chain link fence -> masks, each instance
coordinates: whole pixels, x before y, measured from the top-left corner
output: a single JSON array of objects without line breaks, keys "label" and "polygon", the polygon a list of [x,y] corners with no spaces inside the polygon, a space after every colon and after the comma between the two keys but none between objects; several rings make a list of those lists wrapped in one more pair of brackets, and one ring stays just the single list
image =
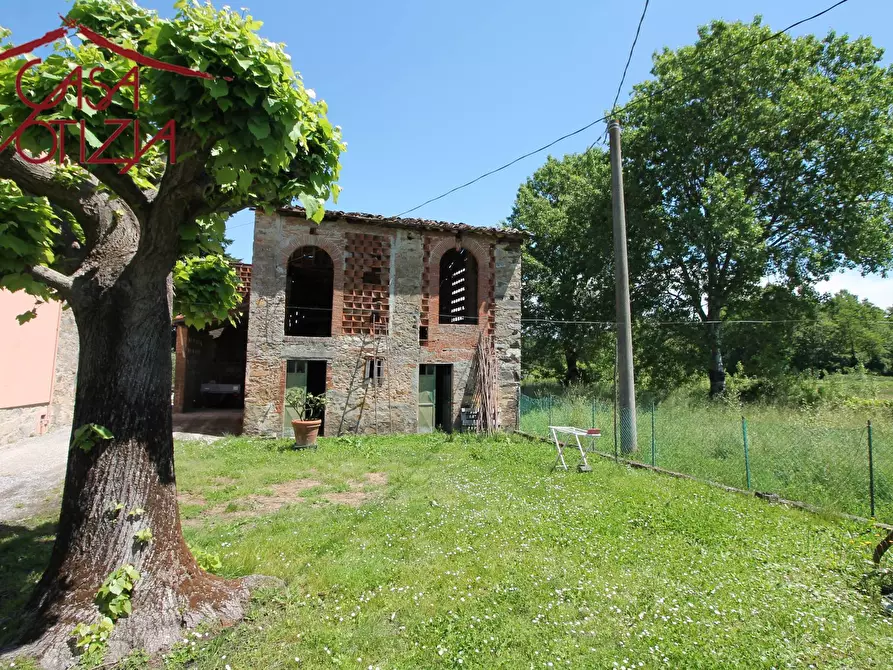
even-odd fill
[{"label": "chain link fence", "polygon": [[636,409],[637,450],[626,453],[621,437],[620,415],[611,400],[550,396],[536,398],[521,395],[521,431],[551,439],[549,426],[569,426],[601,429],[601,437],[590,441],[590,448],[601,454],[645,463],[720,484],[774,495],[824,509],[893,523],[893,423],[887,415],[873,420],[855,413],[810,413],[764,407],[739,409],[735,407],[665,403],[647,400]]}]

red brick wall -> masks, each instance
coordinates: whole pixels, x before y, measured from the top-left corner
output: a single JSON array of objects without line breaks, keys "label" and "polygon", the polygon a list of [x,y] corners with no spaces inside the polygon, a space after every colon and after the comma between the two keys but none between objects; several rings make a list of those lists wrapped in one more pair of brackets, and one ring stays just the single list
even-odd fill
[{"label": "red brick wall", "polygon": [[495,244],[489,244],[488,261],[485,280],[487,287],[486,326],[486,335],[489,336],[493,335],[495,331],[495,273],[496,269],[495,256]]},{"label": "red brick wall", "polygon": [[[432,241],[431,236],[425,235],[423,239],[423,255],[422,288],[420,318],[420,327],[428,328],[431,322],[430,313],[430,279],[431,275],[430,268],[431,247]],[[428,344],[429,338],[420,338],[420,342],[423,346]]]},{"label": "red brick wall", "polygon": [[245,299],[250,294],[251,276],[251,265],[242,263],[234,263],[233,266],[240,284],[238,291]]},{"label": "red brick wall", "polygon": [[[386,334],[389,316],[391,241],[389,237],[378,235],[346,232],[344,283],[343,288],[343,310],[342,333],[348,335],[373,334],[373,327],[378,334]],[[367,272],[378,270],[381,283],[373,284],[364,282],[364,276]],[[376,322],[374,318],[374,311],[378,312]]]},{"label": "red brick wall", "polygon": [[424,265],[422,284],[422,325],[428,325],[429,338],[423,347],[435,355],[436,360],[445,363],[470,359],[481,333],[492,334],[495,323],[495,245],[474,239],[461,238],[460,243],[476,260],[478,271],[478,311],[479,323],[475,325],[439,324],[439,313],[440,262],[443,254],[456,246],[457,239],[454,234],[426,234],[423,245]]}]

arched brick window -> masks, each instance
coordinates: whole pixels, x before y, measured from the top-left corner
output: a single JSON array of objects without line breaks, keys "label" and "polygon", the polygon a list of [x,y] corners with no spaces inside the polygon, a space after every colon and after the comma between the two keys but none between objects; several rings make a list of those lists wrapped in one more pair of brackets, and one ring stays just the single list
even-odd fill
[{"label": "arched brick window", "polygon": [[332,259],[326,251],[316,246],[302,246],[289,257],[287,269],[286,293],[285,336],[330,337],[332,330],[332,317],[334,278],[334,267]]},{"label": "arched brick window", "polygon": [[476,258],[465,249],[449,249],[440,260],[439,324],[478,324],[478,271]]}]

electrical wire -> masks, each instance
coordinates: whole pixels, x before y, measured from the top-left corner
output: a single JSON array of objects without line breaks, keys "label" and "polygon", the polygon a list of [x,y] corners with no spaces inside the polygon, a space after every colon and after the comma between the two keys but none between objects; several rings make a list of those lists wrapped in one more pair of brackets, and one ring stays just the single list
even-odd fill
[{"label": "electrical wire", "polygon": [[593,121],[582,127],[558,138],[543,146],[527,153],[497,168],[483,174],[436,197],[430,199],[419,205],[395,215],[395,218],[403,216],[437,200],[441,199],[455,192],[473,184],[485,178],[503,170],[531,156],[541,152],[564,140],[581,133],[595,125],[606,119],[603,117]]},{"label": "electrical wire", "polygon": [[[395,216],[401,217],[454,193],[505,169],[531,156],[541,152],[564,140],[581,133],[599,123],[607,120],[612,116],[641,104],[640,100],[633,100],[622,107],[612,110],[611,114],[603,116],[585,125],[515,159],[445,192],[409,209],[403,211]],[[816,19],[851,0],[839,0],[828,7],[810,16],[795,22],[779,31],[759,40],[748,46],[731,53],[718,63],[679,78],[651,93],[648,97],[652,98],[667,92],[680,84],[705,71],[712,71],[735,57],[747,52],[752,51],[758,47],[781,36],[794,28]]]},{"label": "electrical wire", "polygon": [[[664,321],[648,319],[633,319],[636,323],[646,325],[691,325],[695,326],[741,324],[763,325],[776,324],[814,324],[823,322],[823,319],[741,319],[719,320],[672,320]],[[616,327],[617,321],[574,320],[544,319],[531,317],[519,319],[522,324],[586,325]],[[286,310],[303,312],[308,311],[325,312],[329,313],[334,312],[333,308],[316,307],[286,307]],[[387,312],[387,309],[381,309],[361,307],[345,308],[346,311],[378,313]],[[893,326],[893,319],[871,321],[876,325]],[[194,307],[215,307],[218,305],[211,303],[189,303]],[[238,306],[248,305],[245,301]],[[864,318],[859,321],[866,322]]]},{"label": "electrical wire", "polygon": [[[633,319],[637,323],[647,325],[690,325],[701,326],[705,325],[752,324],[764,325],[771,324],[794,324],[798,323],[811,324],[821,323],[822,319],[795,319],[761,320],[682,320],[662,321],[646,319]],[[534,323],[564,325],[594,325],[615,327],[618,323],[614,321],[566,320],[522,318],[521,323]],[[872,322],[878,325],[893,326],[893,320],[880,320]],[[863,318],[863,322],[868,320]]]},{"label": "electrical wire", "polygon": [[[640,33],[649,5],[649,0],[645,0],[644,6],[637,27],[629,52],[611,109],[613,114],[616,109],[617,105],[628,70]],[[597,137],[587,149],[588,152],[599,142],[608,147],[607,140],[608,131],[606,130],[603,136]]]},{"label": "electrical wire", "polygon": [[[644,6],[638,23],[633,41],[631,45],[626,63],[624,67],[621,79],[616,92],[614,100],[611,107],[611,114],[614,115],[625,80],[639,37],[641,30],[649,5],[649,0],[645,0]],[[607,146],[606,140],[608,133],[607,129],[602,137],[601,142]],[[598,139],[591,144],[587,150],[591,150],[598,140]]]},{"label": "electrical wire", "polygon": [[619,98],[634,52],[649,5],[649,0],[645,0],[644,6],[637,27],[635,34],[622,75],[612,106],[612,110],[616,109]]}]

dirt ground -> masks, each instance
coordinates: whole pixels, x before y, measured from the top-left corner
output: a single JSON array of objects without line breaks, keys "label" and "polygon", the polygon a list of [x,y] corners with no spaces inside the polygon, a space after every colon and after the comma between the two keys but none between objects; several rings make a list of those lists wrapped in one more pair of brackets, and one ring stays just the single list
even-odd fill
[{"label": "dirt ground", "polygon": [[[260,516],[274,512],[287,505],[303,502],[302,493],[311,489],[326,488],[324,482],[311,478],[302,478],[270,486],[271,495],[261,494],[253,494],[230,501],[210,506],[203,496],[187,492],[178,493],[178,499],[181,505],[195,505],[204,507],[198,519],[184,519],[183,524],[189,526],[201,526],[208,517],[218,517],[229,519]],[[325,491],[320,493],[319,498],[326,502],[357,507],[376,497],[380,496],[382,487],[388,483],[386,474],[378,472],[365,473],[363,480],[349,480],[347,491]],[[374,490],[369,490],[370,485]]]},{"label": "dirt ground", "polygon": [[0,446],[0,523],[17,522],[39,514],[52,513],[58,509],[66,465],[69,430],[64,429],[41,436],[28,438]]},{"label": "dirt ground", "polygon": [[[67,459],[68,442],[70,433],[67,428],[39,436],[34,436],[0,446],[0,523],[18,522],[39,515],[51,515],[57,513],[60,503]],[[211,441],[220,439],[220,435],[237,431],[235,424],[241,422],[241,409],[237,412],[199,412],[174,416],[174,440],[198,439]]]}]

